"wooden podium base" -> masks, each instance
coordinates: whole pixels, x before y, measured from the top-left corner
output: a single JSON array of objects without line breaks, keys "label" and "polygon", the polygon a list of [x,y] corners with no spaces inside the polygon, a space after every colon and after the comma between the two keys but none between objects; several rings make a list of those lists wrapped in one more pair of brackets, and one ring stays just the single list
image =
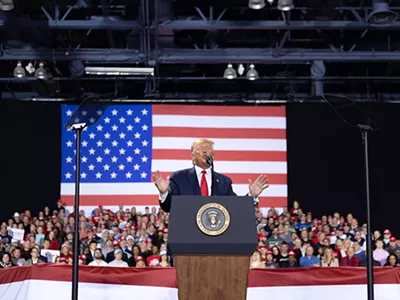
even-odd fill
[{"label": "wooden podium base", "polygon": [[250,256],[226,256],[228,255],[220,256],[216,255],[208,256],[203,255],[198,256],[190,255],[178,255],[174,257],[174,264],[176,269],[178,282],[178,296],[179,300],[246,300],[246,295],[248,279],[248,275],[250,264]]}]

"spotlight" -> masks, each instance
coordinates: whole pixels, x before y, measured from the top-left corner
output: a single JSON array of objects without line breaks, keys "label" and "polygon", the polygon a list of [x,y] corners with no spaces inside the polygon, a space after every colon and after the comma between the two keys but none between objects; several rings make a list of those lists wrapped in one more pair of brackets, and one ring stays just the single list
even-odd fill
[{"label": "spotlight", "polygon": [[258,10],[264,8],[266,4],[265,1],[266,0],[249,0],[248,4],[249,8],[256,10]]},{"label": "spotlight", "polygon": [[30,74],[33,74],[35,72],[35,68],[31,62],[30,61],[26,67],[25,66],[26,71]]},{"label": "spotlight", "polygon": [[13,0],[0,0],[0,10],[5,11],[10,11],[14,9],[14,5]]},{"label": "spotlight", "polygon": [[389,25],[393,23],[399,18],[399,14],[389,9],[389,4],[387,0],[374,0],[373,3],[373,11],[368,15],[367,20],[370,24],[375,25],[382,26]]},{"label": "spotlight", "polygon": [[16,67],[15,68],[13,72],[14,77],[21,78],[25,77],[26,75],[26,73],[23,67],[22,68],[22,63],[20,62],[18,62]]},{"label": "spotlight", "polygon": [[40,62],[39,67],[36,71],[35,73],[35,77],[37,77],[39,79],[46,80],[48,77],[48,72],[44,69],[44,65],[43,62]]},{"label": "spotlight", "polygon": [[279,0],[277,6],[278,9],[282,11],[290,11],[293,7],[294,9],[293,1],[294,0]]},{"label": "spotlight", "polygon": [[246,74],[247,79],[253,81],[258,79],[259,77],[258,73],[255,69],[255,65],[253,64],[251,64],[249,69]]},{"label": "spotlight", "polygon": [[237,77],[236,71],[233,68],[232,64],[228,64],[228,65],[224,72],[224,78],[229,79],[233,79]]}]

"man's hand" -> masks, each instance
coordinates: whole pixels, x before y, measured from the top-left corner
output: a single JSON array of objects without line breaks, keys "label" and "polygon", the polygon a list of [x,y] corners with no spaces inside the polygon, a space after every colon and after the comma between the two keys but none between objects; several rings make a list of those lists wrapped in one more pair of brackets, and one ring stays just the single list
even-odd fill
[{"label": "man's hand", "polygon": [[165,194],[168,190],[170,180],[170,176],[167,176],[166,179],[164,179],[160,171],[157,170],[153,175],[154,182],[160,194],[161,195]]},{"label": "man's hand", "polygon": [[249,184],[249,191],[250,195],[254,198],[258,198],[258,197],[263,191],[269,187],[268,182],[267,176],[265,175],[260,175],[253,183],[251,179],[248,180]]}]

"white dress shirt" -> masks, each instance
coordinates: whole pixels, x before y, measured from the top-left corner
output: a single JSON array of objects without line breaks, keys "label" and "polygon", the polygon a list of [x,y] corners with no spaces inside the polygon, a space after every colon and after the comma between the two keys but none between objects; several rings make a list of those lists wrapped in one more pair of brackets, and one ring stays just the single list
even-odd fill
[{"label": "white dress shirt", "polygon": [[[207,184],[208,190],[208,194],[211,195],[212,185],[212,172],[211,167],[207,169],[206,170],[206,175],[205,173]],[[195,169],[198,180],[199,185],[201,188],[201,179],[203,174],[202,173],[203,169],[195,165]],[[162,204],[166,199],[168,195],[168,190],[164,195],[160,196],[160,200]],[[252,198],[254,199],[254,203],[255,205],[259,202],[258,198]],[[249,192],[247,196],[251,196]]]}]

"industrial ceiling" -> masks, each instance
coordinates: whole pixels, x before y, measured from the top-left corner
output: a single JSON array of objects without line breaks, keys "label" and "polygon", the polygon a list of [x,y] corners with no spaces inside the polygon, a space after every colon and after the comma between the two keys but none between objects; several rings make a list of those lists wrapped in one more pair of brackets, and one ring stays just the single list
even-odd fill
[{"label": "industrial ceiling", "polygon": [[[91,95],[111,95],[115,98],[186,101],[314,101],[322,94],[344,94],[358,101],[400,101],[400,19],[400,0],[296,0],[222,0],[218,1],[200,0],[0,0],[0,65],[0,85],[3,99],[38,100],[75,100]],[[114,68],[117,72],[90,73],[86,70],[90,68]],[[154,71],[125,73],[122,68]]]}]

